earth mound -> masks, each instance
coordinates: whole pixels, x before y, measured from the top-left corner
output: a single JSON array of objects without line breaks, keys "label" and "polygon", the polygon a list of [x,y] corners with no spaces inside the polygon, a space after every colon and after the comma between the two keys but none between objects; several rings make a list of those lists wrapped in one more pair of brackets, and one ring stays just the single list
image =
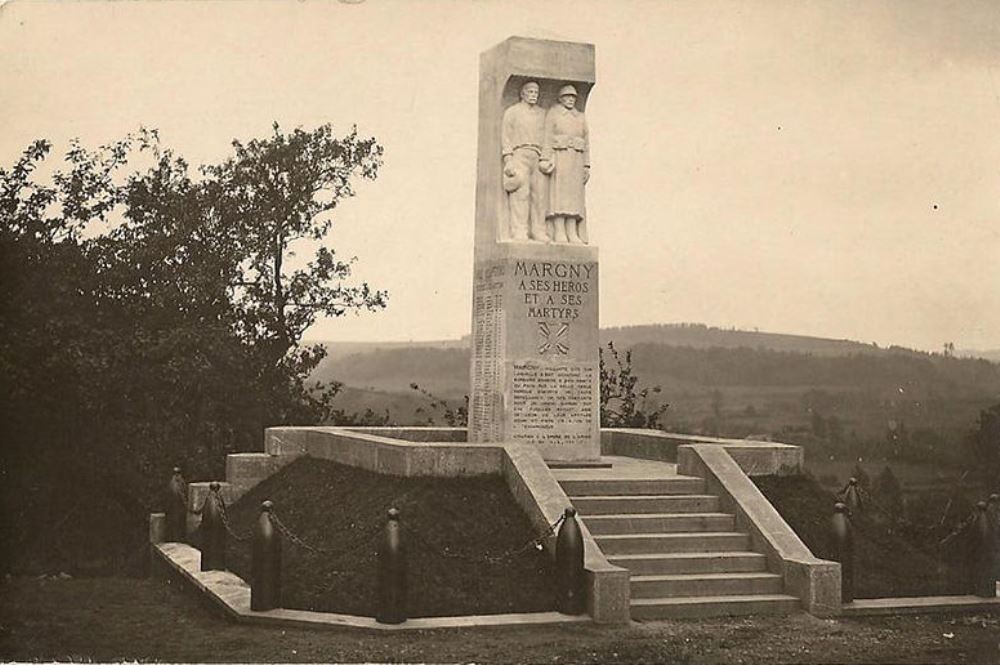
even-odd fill
[{"label": "earth mound", "polygon": [[[304,456],[258,485],[227,509],[231,530],[244,537],[252,533],[263,500],[271,500],[280,522],[306,546],[282,538],[282,606],[288,608],[374,617],[376,606],[377,563],[376,548],[384,528],[389,507],[400,509],[408,567],[408,613],[410,617],[552,611],[555,607],[554,562],[531,542],[539,535],[514,501],[501,475],[454,478],[409,478],[384,475]],[[251,565],[251,540],[230,541],[227,563],[231,570],[249,581]]]}]

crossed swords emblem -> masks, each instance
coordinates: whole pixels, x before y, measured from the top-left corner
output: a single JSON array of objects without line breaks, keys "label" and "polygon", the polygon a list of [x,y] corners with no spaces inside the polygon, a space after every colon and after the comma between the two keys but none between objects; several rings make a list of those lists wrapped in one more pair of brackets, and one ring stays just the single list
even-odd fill
[{"label": "crossed swords emblem", "polygon": [[568,341],[568,337],[569,323],[561,323],[555,332],[547,322],[539,322],[538,328],[540,339],[540,343],[538,347],[538,353],[543,355],[547,352],[554,350],[557,354],[567,354],[569,350]]}]

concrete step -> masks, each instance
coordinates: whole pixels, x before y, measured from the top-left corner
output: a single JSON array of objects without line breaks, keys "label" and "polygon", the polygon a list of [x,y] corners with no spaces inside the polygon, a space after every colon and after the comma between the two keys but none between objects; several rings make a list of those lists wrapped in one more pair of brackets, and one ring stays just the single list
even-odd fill
[{"label": "concrete step", "polygon": [[747,534],[732,532],[719,532],[715,533],[630,534],[593,536],[604,555],[669,553],[682,552],[716,552],[741,551],[749,549],[749,538]]},{"label": "concrete step", "polygon": [[599,479],[563,479],[558,481],[568,497],[619,496],[626,495],[631,496],[642,495],[657,496],[662,495],[703,494],[705,489],[705,479],[687,476],[673,476],[662,478],[621,478]]},{"label": "concrete step", "polygon": [[770,594],[766,595],[748,595],[674,598],[650,598],[636,599],[631,602],[631,614],[633,619],[647,620],[766,614],[776,615],[796,613],[799,608],[799,600],[793,596],[781,594]]},{"label": "concrete step", "polygon": [[734,515],[722,513],[668,513],[664,514],[593,515],[585,517],[584,521],[593,535],[603,535],[632,533],[731,532],[735,527]]},{"label": "concrete step", "polygon": [[666,513],[693,513],[718,512],[720,508],[719,497],[714,495],[652,495],[648,496],[582,496],[573,498],[573,504],[581,516],[611,514]]},{"label": "concrete step", "polygon": [[628,569],[634,575],[655,575],[736,572],[762,572],[767,570],[767,561],[765,555],[754,552],[687,552],[668,554],[625,554],[607,557],[610,563]]},{"label": "concrete step", "polygon": [[668,575],[647,575],[630,577],[631,598],[666,598],[708,596],[737,596],[759,594],[769,595],[780,594],[783,590],[783,581],[780,575],[764,572],[751,572],[747,573],[711,573]]}]

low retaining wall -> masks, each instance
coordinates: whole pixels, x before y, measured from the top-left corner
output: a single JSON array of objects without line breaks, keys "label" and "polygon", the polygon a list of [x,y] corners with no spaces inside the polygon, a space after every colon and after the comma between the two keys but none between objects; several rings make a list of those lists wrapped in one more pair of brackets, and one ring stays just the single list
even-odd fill
[{"label": "low retaining wall", "polygon": [[[482,444],[456,443],[447,439],[439,441],[426,440],[442,436],[454,436],[440,428],[356,428],[334,427],[277,427],[265,429],[265,453],[272,455],[304,454],[383,474],[402,476],[439,476],[448,477],[480,475],[500,472],[502,467],[502,447]],[[407,437],[391,437],[386,435],[406,433]]]},{"label": "low retaining wall", "polygon": [[816,558],[751,480],[743,465],[763,476],[762,469],[773,469],[788,453],[772,448],[784,444],[747,444],[741,441],[721,444],[705,443],[682,445],[677,448],[678,473],[706,478],[708,492],[719,495],[725,507],[736,515],[737,524],[750,533],[756,549],[765,553],[772,568],[783,573],[785,593],[799,597],[805,610],[815,616],[835,616],[841,612],[841,564]]},{"label": "low retaining wall", "polygon": [[617,455],[678,463],[678,451],[681,446],[700,444],[724,447],[737,462],[748,476],[766,475],[794,475],[801,472],[804,462],[804,450],[799,446],[767,441],[730,439],[670,433],[650,430],[618,428],[601,430],[602,454]]},{"label": "low retaining wall", "polygon": [[[470,444],[464,442],[465,430],[460,428],[354,428],[332,427],[278,427],[265,430],[265,452],[271,456],[307,455],[390,475],[447,477],[502,474],[515,500],[539,533],[549,528],[571,503],[536,449],[528,444]],[[588,612],[596,623],[625,623],[630,621],[629,571],[608,562],[581,519],[580,524],[584,541]],[[555,553],[555,535],[546,539],[543,545],[552,557]]]}]

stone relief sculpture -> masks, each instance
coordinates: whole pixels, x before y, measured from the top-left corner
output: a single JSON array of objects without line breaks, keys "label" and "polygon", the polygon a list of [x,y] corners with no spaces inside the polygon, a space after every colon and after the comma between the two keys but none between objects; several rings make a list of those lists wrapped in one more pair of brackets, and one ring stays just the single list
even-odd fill
[{"label": "stone relief sculpture", "polygon": [[586,229],[585,197],[584,192],[590,173],[589,136],[584,114],[575,108],[578,93],[573,85],[565,85],[560,89],[558,103],[553,105],[546,114],[541,159],[538,167],[542,173],[550,176],[548,186],[549,194],[546,216],[547,224],[551,224],[552,238],[557,243],[585,244],[587,240]]},{"label": "stone relief sculpture", "polygon": [[542,150],[546,112],[538,106],[540,86],[536,81],[528,81],[521,86],[520,101],[507,109],[503,114],[501,140],[503,164],[503,186],[508,195],[509,206],[510,234],[512,240],[549,242],[546,223],[546,178],[538,168]]}]

